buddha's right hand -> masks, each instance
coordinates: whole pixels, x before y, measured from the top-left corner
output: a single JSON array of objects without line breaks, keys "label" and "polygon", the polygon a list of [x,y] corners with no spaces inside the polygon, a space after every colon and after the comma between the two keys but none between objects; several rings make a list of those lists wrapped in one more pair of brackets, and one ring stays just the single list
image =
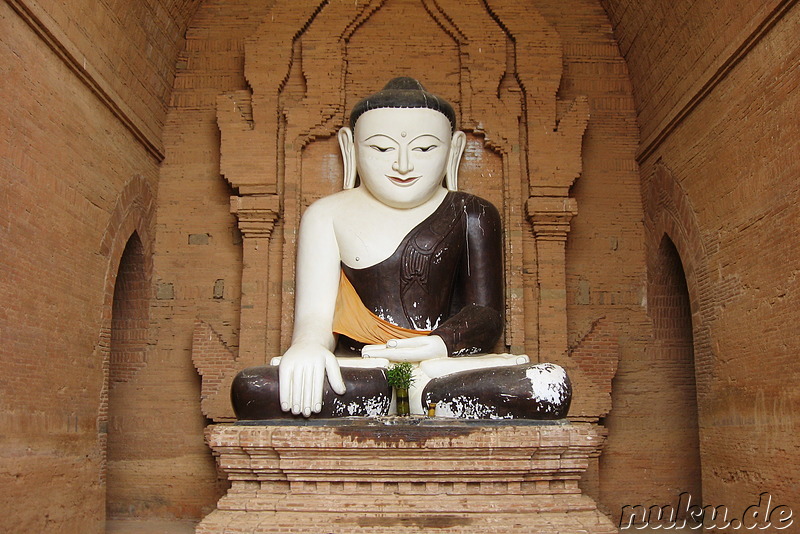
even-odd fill
[{"label": "buddha's right hand", "polygon": [[322,407],[323,388],[326,374],[331,387],[337,394],[343,394],[346,389],[337,360],[331,351],[322,345],[309,343],[299,343],[291,346],[283,356],[280,363],[279,372],[279,386],[281,407],[283,411],[290,411],[296,415],[301,413],[307,418],[313,413],[319,413]]},{"label": "buddha's right hand", "polygon": [[365,345],[362,349],[362,358],[385,358],[393,362],[418,362],[438,358],[446,358],[448,354],[448,349],[442,338],[436,335],[422,335],[403,339],[391,339],[385,344]]}]

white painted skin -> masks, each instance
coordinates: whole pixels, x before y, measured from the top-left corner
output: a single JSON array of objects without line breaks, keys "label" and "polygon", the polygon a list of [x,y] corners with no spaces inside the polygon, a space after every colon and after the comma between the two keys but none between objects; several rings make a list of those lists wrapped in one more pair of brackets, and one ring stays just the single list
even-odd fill
[{"label": "white painted skin", "polygon": [[389,340],[386,344],[376,345],[365,345],[362,349],[362,358],[385,358],[395,362],[418,362],[432,358],[446,358],[448,355],[448,350],[443,340],[438,336],[433,335],[431,336],[422,336],[403,339]]},{"label": "white painted skin", "polygon": [[[291,345],[281,359],[279,370],[281,409],[308,416],[321,410],[323,386],[326,374],[333,390],[341,395],[346,390],[333,350],[335,346],[332,324],[340,273],[340,261],[353,268],[364,268],[377,264],[390,256],[408,232],[434,212],[445,198],[448,190],[442,185],[446,174],[454,175],[448,182],[454,182],[466,141],[463,132],[451,133],[449,120],[442,114],[434,110],[385,108],[367,111],[358,119],[354,135],[348,127],[341,130],[339,138],[347,176],[354,172],[354,162],[362,184],[321,199],[310,206],[302,217],[298,239],[297,272],[294,331]],[[412,342],[402,341],[391,347],[392,354],[406,361],[419,361],[448,355],[444,342],[437,336],[421,336],[421,341]]]},{"label": "white painted skin", "polygon": [[[298,238],[295,319],[291,346],[279,360],[280,400],[282,410],[307,416],[321,411],[323,386],[326,374],[333,390],[340,395],[346,391],[339,367],[346,361],[334,357],[335,338],[332,332],[333,315],[339,282],[341,263],[357,269],[373,266],[391,256],[405,236],[439,207],[447,194],[443,181],[455,189],[459,163],[465,147],[466,135],[459,131],[451,134],[449,121],[442,113],[428,109],[384,108],[367,111],[358,120],[354,133],[348,127],[341,130],[338,137],[345,166],[345,183],[354,183],[356,170],[362,184],[321,199],[310,206],[302,217]],[[391,340],[385,345],[368,345],[361,353],[366,360],[375,359],[373,367],[386,366],[386,362],[432,363],[417,371],[419,378],[410,392],[413,413],[426,413],[420,402],[421,390],[430,378],[462,370],[520,363],[518,356],[502,355],[449,359],[445,343],[439,336],[422,335],[402,340]]]}]

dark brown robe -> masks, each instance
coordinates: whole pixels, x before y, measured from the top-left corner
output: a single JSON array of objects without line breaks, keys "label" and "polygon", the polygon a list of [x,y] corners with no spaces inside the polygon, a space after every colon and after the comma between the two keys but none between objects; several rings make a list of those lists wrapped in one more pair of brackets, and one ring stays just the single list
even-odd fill
[{"label": "dark brown robe", "polygon": [[[438,208],[406,235],[392,255],[378,264],[362,269],[353,268],[343,264],[342,269],[366,307],[380,318],[401,327],[426,331],[443,339],[451,356],[491,352],[502,331],[503,289],[502,244],[502,228],[499,213],[490,203],[478,197],[463,192],[449,192]],[[340,343],[352,350],[359,350],[363,345],[343,336]]]}]

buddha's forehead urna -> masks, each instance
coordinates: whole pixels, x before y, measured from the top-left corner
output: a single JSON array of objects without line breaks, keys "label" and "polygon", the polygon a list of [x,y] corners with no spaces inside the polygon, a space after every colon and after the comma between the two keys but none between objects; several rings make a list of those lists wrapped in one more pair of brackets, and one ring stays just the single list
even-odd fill
[{"label": "buddha's forehead urna", "polygon": [[456,128],[455,112],[451,104],[444,99],[426,91],[420,82],[410,77],[398,77],[389,81],[384,88],[376,93],[365,98],[355,105],[350,115],[350,125],[353,129],[359,117],[364,113],[373,109],[390,108],[424,108],[440,112],[447,118],[454,132]]}]

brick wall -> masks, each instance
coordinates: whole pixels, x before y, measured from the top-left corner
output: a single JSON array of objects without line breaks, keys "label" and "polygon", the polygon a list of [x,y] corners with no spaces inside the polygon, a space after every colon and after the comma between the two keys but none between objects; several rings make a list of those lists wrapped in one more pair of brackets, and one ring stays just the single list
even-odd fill
[{"label": "brick wall", "polygon": [[761,492],[771,492],[774,501],[798,509],[800,498],[796,483],[800,475],[796,460],[800,451],[797,410],[800,393],[794,382],[800,368],[796,358],[800,344],[796,325],[800,248],[796,232],[800,192],[797,125],[800,52],[796,39],[800,10],[795,2],[737,2],[722,4],[710,1],[678,3],[603,1],[616,27],[616,34],[631,72],[642,135],[640,152],[648,257],[655,258],[665,233],[674,243],[684,265],[692,312],[704,502],[727,506],[735,514],[756,503]]},{"label": "brick wall", "polygon": [[[142,408],[151,413],[160,410],[158,404],[169,398],[171,411],[166,420],[186,436],[180,441],[156,434],[156,420],[151,435],[160,452],[176,460],[167,474],[174,485],[147,488],[163,500],[163,511],[185,506],[192,509],[213,504],[213,468],[203,457],[202,437],[194,419],[198,406],[197,377],[186,368],[196,317],[202,319],[218,350],[226,351],[217,338],[235,353],[238,348],[241,289],[242,250],[235,217],[228,212],[230,191],[219,171],[220,140],[216,122],[216,96],[223,92],[248,89],[243,76],[244,40],[254,33],[263,15],[245,2],[219,0],[202,4],[187,35],[164,137],[166,155],[159,187],[159,227],[154,262],[164,294],[153,302],[152,318],[159,326],[156,354],[163,354],[134,379]],[[593,1],[573,2],[567,10],[559,1],[536,1],[535,7],[559,33],[564,47],[564,77],[558,97],[569,100],[583,94],[589,97],[591,117],[584,141],[584,173],[572,190],[580,207],[567,243],[569,341],[573,347],[588,339],[603,351],[640,361],[651,335],[645,308],[645,262],[639,177],[634,159],[637,142],[634,108],[626,67],[620,56],[604,11]],[[302,178],[302,205],[340,188],[338,152],[335,140],[323,138],[309,144],[302,153],[303,167],[318,170]],[[487,190],[499,205],[503,202],[496,176],[501,160],[472,136],[462,185],[472,191]],[[279,219],[273,232],[271,264],[260,268],[286,283],[269,288],[282,294],[283,300],[291,300],[291,276],[282,275],[281,244],[283,240],[283,222]],[[586,372],[607,380],[608,366],[595,366],[580,349],[576,354]],[[391,18],[379,16],[363,25],[365,35],[378,35]],[[304,80],[300,77],[288,79],[284,98],[300,98]],[[596,494],[603,491],[604,476],[593,471],[584,485]],[[643,445],[628,435],[613,446],[620,450],[639,451]],[[152,473],[163,469],[160,457],[142,461]],[[441,28],[429,26],[435,37],[421,42],[439,43]],[[633,416],[623,403],[613,408],[629,419]],[[160,380],[169,375],[173,390],[164,392]],[[390,72],[360,92],[378,88]],[[365,65],[349,66],[354,77]],[[225,292],[214,292],[222,279]],[[608,391],[592,392],[600,400]],[[206,481],[199,492],[198,478]],[[486,169],[474,168],[481,160]],[[266,350],[278,351],[273,343]],[[670,470],[667,464],[655,469]],[[524,197],[512,201],[524,204]],[[364,36],[356,33],[355,43]]]},{"label": "brick wall", "polygon": [[[652,324],[646,313],[646,275],[639,176],[635,156],[638,140],[633,97],[626,65],[621,59],[607,16],[597,3],[588,1],[566,5],[560,2],[537,2],[544,16],[555,26],[564,41],[565,73],[559,93],[568,95],[586,94],[589,98],[591,118],[583,141],[583,172],[570,192],[578,200],[578,215],[573,219],[567,243],[567,312],[569,344],[574,347],[586,336],[593,341],[597,336],[591,328],[602,317],[600,325],[613,331],[618,345],[619,363],[613,383],[611,410],[604,422],[610,429],[597,474],[590,470],[583,485],[596,496],[605,511],[613,513],[621,506],[617,490],[634,499],[641,494],[662,493],[671,465],[649,461],[652,477],[640,477],[637,463],[630,462],[630,458],[657,459],[654,450],[655,440],[641,440],[642,434],[652,430],[641,416],[641,405],[635,400],[641,387],[657,389],[658,377],[641,377],[648,345],[652,342]],[[590,373],[604,374],[608,369],[588,367]]]},{"label": "brick wall", "polygon": [[204,441],[203,431],[207,422],[200,409],[200,379],[191,361],[192,335],[196,318],[207,320],[234,352],[237,348],[241,291],[242,244],[235,217],[230,213],[230,189],[220,174],[220,142],[216,116],[216,98],[220,92],[246,88],[242,70],[244,41],[256,28],[269,6],[246,1],[208,1],[198,9],[186,36],[186,43],[177,60],[178,70],[164,132],[165,157],[159,179],[158,224],[153,260],[155,293],[150,312],[155,336],[146,367],[120,388],[130,401],[122,424],[127,435],[125,455],[136,462],[137,469],[128,479],[128,488],[123,491],[130,515],[199,518],[212,510],[220,494],[214,460]]},{"label": "brick wall", "polygon": [[107,0],[71,0],[67,2],[52,0],[10,0],[35,17],[40,17],[45,26],[58,35],[61,43],[67,43],[77,53],[81,67],[102,81],[103,87],[118,98],[117,102],[134,116],[145,133],[155,136],[161,136],[174,74],[176,55],[181,46],[186,21],[190,19],[201,0],[142,0],[134,2]]},{"label": "brick wall", "polygon": [[[199,407],[200,381],[190,360],[195,318],[204,319],[234,353],[238,348],[244,259],[235,217],[228,210],[232,191],[220,175],[216,98],[223,91],[244,90],[244,46],[272,5],[239,0],[116,2],[13,0],[0,6],[0,63],[9,69],[2,77],[0,231],[2,360],[0,502],[15,513],[0,517],[2,531],[98,532],[103,530],[106,432],[116,460],[127,466],[124,483],[115,489],[114,508],[138,516],[199,517],[210,509],[219,493],[214,463],[201,438],[205,422]],[[557,95],[566,101],[586,94],[592,115],[583,140],[584,171],[570,191],[580,206],[567,241],[568,340],[572,348],[587,339],[618,346],[620,356],[605,454],[584,483],[612,513],[632,501],[664,501],[693,482],[699,436],[704,501],[744,509],[762,490],[797,508],[798,390],[793,385],[799,341],[795,330],[800,252],[795,234],[798,212],[798,9],[792,1],[718,3],[615,0],[532,1],[562,40],[564,77]],[[144,278],[150,293],[145,353],[141,353],[141,328],[135,328],[137,367],[109,389],[109,378],[126,358],[109,360],[116,342],[111,313],[115,282],[125,246],[134,230],[141,240]],[[305,165],[331,171],[335,144],[323,139],[304,152]],[[303,203],[339,186],[332,181],[308,185]],[[698,422],[692,423],[690,358],[694,358]],[[271,254],[270,275],[284,280],[281,254]],[[288,79],[287,99],[299,97],[303,79]],[[692,319],[693,352],[688,349],[687,297]],[[289,283],[267,289],[290,300]],[[477,171],[464,184],[482,188]],[[272,322],[280,323],[281,310],[269,310]],[[666,233],[676,253],[661,247]],[[353,64],[351,72],[362,72],[368,64]],[[475,137],[472,156],[482,158]],[[366,29],[380,36],[380,23]]]},{"label": "brick wall", "polygon": [[[165,46],[165,55],[181,41],[180,19],[163,12],[171,29],[169,40],[149,33],[130,39],[110,30],[108,20],[119,15],[109,3],[98,6],[96,2],[25,2],[17,0],[0,4],[0,63],[3,67],[0,150],[0,294],[0,359],[4,363],[0,380],[0,504],[4,511],[0,523],[2,532],[103,532],[105,511],[106,371],[110,349],[112,304],[117,269],[127,241],[134,231],[141,237],[145,276],[152,269],[153,193],[157,185],[160,140],[146,125],[161,120],[153,110],[166,109],[165,92],[129,86],[130,79],[140,79],[145,86],[171,85],[172,69],[156,70],[146,54]],[[121,24],[142,27],[160,22],[147,13],[130,14]],[[126,82],[114,75],[122,66],[130,73]],[[108,56],[94,62],[100,51]]]}]

